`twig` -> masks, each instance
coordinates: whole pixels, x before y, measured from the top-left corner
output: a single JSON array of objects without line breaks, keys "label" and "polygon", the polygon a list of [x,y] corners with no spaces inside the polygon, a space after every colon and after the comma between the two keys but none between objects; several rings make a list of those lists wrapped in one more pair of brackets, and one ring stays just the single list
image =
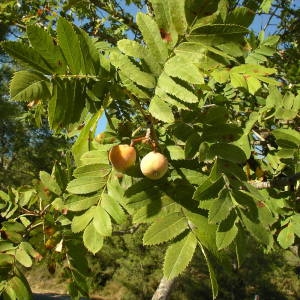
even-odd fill
[{"label": "twig", "polygon": [[89,1],[97,7],[103,10],[109,14],[109,15],[117,20],[122,23],[123,23],[129,27],[132,31],[137,32],[139,31],[138,27],[133,21],[133,19],[123,13],[113,9],[108,5],[107,6],[107,1],[95,0],[93,0]]},{"label": "twig", "polygon": [[134,233],[137,231],[140,226],[140,224],[136,225],[126,230],[115,231],[114,230],[112,234],[115,235],[133,234]]}]

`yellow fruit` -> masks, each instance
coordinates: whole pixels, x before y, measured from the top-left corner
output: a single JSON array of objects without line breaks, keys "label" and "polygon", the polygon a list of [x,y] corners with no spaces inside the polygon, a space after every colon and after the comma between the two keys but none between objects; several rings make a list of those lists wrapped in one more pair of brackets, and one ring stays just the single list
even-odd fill
[{"label": "yellow fruit", "polygon": [[168,161],[166,157],[160,153],[158,152],[153,151],[149,153],[141,160],[140,167],[142,172],[146,177],[150,179],[155,180],[162,178],[164,176],[168,169]]},{"label": "yellow fruit", "polygon": [[125,171],[135,164],[136,158],[136,152],[134,147],[124,144],[113,146],[109,153],[109,159],[111,163],[116,170],[120,172],[124,172]]}]

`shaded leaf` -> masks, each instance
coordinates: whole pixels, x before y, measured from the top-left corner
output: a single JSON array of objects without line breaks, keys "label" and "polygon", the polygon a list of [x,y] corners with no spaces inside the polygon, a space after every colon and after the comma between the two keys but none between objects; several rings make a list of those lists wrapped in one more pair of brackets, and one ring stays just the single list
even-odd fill
[{"label": "shaded leaf", "polygon": [[35,100],[46,99],[50,97],[50,92],[48,86],[48,79],[38,72],[30,71],[23,70],[15,73],[11,81],[10,86],[10,94],[12,99],[19,101],[31,101]]},{"label": "shaded leaf", "polygon": [[53,71],[53,73],[64,74],[66,70],[66,63],[59,46],[56,43],[53,37],[46,31],[38,25],[28,25],[26,31],[31,44],[34,49],[42,56]]},{"label": "shaded leaf", "polygon": [[28,47],[28,45],[19,42],[11,41],[6,41],[1,43],[1,44],[5,51],[9,54],[24,66],[32,69],[32,68],[43,73],[48,74],[52,74],[52,70],[38,52],[32,48]]},{"label": "shaded leaf", "polygon": [[216,244],[219,250],[223,249],[227,247],[233,242],[236,237],[238,232],[238,228],[235,223],[236,219],[236,217],[235,213],[231,213],[228,218],[227,218],[223,221],[222,221],[218,227],[218,231],[216,233]]},{"label": "shaded leaf", "polygon": [[172,79],[164,73],[162,73],[158,80],[158,87],[160,88],[167,93],[176,97],[185,102],[190,103],[194,103],[198,102],[198,100],[197,96],[187,89],[181,85],[178,84]]},{"label": "shaded leaf", "polygon": [[211,223],[218,223],[222,221],[226,218],[227,218],[230,213],[230,212],[234,205],[231,198],[230,194],[225,188],[224,190],[220,192],[220,194],[218,198],[210,201],[211,204],[209,210],[208,221]]},{"label": "shaded leaf", "polygon": [[60,47],[67,62],[69,68],[72,74],[80,74],[81,70],[83,61],[83,55],[81,50],[79,41],[78,37],[73,28],[72,24],[67,21],[66,19],[62,17],[58,19],[57,26],[57,35]]}]

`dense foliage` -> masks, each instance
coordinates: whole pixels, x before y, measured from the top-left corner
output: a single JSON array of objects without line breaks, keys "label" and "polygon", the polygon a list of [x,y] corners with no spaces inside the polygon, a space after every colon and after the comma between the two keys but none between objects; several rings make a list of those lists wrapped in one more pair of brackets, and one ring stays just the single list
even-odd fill
[{"label": "dense foliage", "polygon": [[[2,223],[0,247],[1,255],[1,290],[7,299],[30,299],[30,289],[19,265],[29,267],[43,256],[52,255],[59,261],[66,261],[65,273],[70,279],[69,292],[72,297],[88,296],[89,288],[86,277],[90,272],[85,252],[98,253],[111,235],[124,230],[124,224],[132,223],[128,230],[132,232],[141,224],[148,225],[143,237],[143,246],[166,244],[163,266],[163,278],[169,282],[184,271],[196,252],[208,268],[213,298],[218,296],[217,270],[235,262],[236,268],[240,268],[247,257],[249,247],[256,241],[267,253],[279,246],[285,249],[298,244],[300,235],[299,194],[299,118],[300,96],[297,82],[298,70],[292,74],[280,58],[277,62],[279,36],[265,36],[263,30],[257,37],[249,28],[257,11],[268,12],[272,1],[244,1],[243,6],[232,1],[154,0],[146,3],[148,12],[137,12],[136,20],[114,1],[86,1],[75,7],[77,14],[68,13],[77,1],[69,1],[64,7],[59,1],[40,7],[35,0],[20,8],[28,13],[14,33],[26,28],[26,43],[13,40],[2,41],[2,48],[21,65],[21,69],[14,73],[10,85],[11,100],[28,103],[38,122],[46,118],[53,134],[77,138],[72,147],[72,153],[65,152],[54,165],[52,171],[42,170],[33,185],[7,189],[0,194]],[[169,170],[163,178],[155,181],[144,177],[139,168],[139,163],[123,174],[113,169],[108,159],[108,150],[120,143],[133,144],[140,160],[153,149],[162,153],[169,159]],[[107,129],[95,138],[97,123],[105,116],[107,120]],[[12,16],[20,14],[9,1],[6,7]],[[97,16],[97,7],[107,14],[101,21]],[[283,55],[296,50],[285,35],[289,47]],[[79,19],[84,21],[82,28],[78,26]],[[294,60],[287,60],[291,67]],[[144,3],[136,2],[142,8]]]}]

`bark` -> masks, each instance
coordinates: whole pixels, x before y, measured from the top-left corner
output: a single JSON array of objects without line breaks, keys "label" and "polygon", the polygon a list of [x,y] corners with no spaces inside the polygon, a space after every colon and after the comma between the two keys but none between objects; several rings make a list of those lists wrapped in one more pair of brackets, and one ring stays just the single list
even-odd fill
[{"label": "bark", "polygon": [[156,290],[152,298],[152,300],[167,300],[170,293],[172,289],[173,284],[175,279],[169,280],[165,279],[167,278],[162,278],[157,289]]}]

